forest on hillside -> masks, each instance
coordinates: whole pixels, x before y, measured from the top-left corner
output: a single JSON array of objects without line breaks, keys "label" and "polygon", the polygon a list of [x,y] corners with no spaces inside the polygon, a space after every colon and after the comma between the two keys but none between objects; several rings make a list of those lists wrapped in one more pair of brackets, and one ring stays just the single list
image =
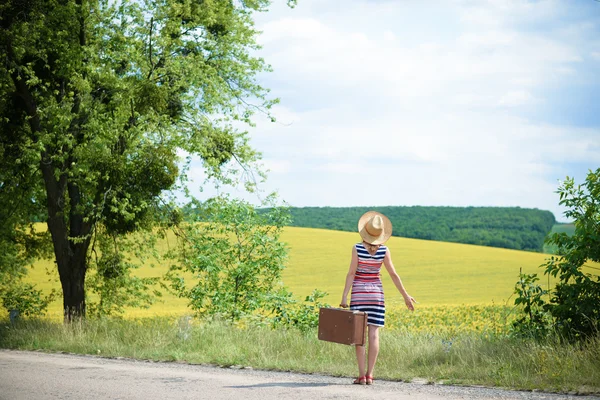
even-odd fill
[{"label": "forest on hillside", "polygon": [[347,231],[356,231],[358,218],[366,211],[375,210],[385,214],[393,223],[393,236],[470,244],[504,248],[542,252],[545,238],[555,223],[555,216],[549,211],[511,207],[458,207],[390,206],[386,207],[314,207],[290,208],[292,219],[291,226],[329,229]]}]

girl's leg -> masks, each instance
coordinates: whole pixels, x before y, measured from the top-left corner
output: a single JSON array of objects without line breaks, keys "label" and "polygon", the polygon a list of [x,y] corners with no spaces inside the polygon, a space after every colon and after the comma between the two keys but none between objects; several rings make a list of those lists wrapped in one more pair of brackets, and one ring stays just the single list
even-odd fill
[{"label": "girl's leg", "polygon": [[368,325],[368,340],[369,344],[368,355],[368,366],[367,370],[366,375],[372,377],[373,375],[375,365],[379,351],[379,326]]},{"label": "girl's leg", "polygon": [[357,376],[361,377],[365,377],[365,346],[355,346],[356,352],[356,356],[358,364],[359,375]]}]

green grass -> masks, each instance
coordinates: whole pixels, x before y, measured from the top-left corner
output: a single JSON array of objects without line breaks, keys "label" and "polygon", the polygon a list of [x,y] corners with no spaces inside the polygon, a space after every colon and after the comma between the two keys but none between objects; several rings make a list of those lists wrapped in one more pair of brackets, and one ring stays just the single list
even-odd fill
[{"label": "green grass", "polygon": [[[237,365],[269,370],[283,370],[351,377],[356,374],[354,351],[348,346],[318,341],[315,332],[303,334],[296,330],[274,330],[260,326],[244,329],[217,322],[207,323],[175,318],[159,317],[150,319],[126,320],[90,320],[70,325],[49,321],[23,320],[12,327],[6,322],[0,322],[0,347],[13,349],[59,351],[115,357],[123,357],[227,366]],[[376,377],[380,379],[409,381],[418,376],[432,382],[485,385],[529,390],[536,389],[547,391],[576,391],[582,393],[599,393],[600,387],[600,338],[581,345],[560,345],[550,342],[542,344],[499,336],[486,338],[478,334],[463,334],[450,338],[433,334],[415,334],[405,330],[385,330],[381,331],[381,351],[376,370]]]}]

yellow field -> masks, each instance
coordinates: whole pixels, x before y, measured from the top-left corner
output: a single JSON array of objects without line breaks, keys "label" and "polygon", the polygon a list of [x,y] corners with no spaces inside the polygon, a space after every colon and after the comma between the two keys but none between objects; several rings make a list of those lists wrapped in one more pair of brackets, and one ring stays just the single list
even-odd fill
[{"label": "yellow field", "polygon": [[[417,299],[419,308],[426,309],[433,307],[439,310],[440,306],[467,305],[512,304],[511,295],[521,267],[526,273],[543,272],[538,267],[547,255],[536,253],[468,245],[392,237],[387,244],[391,251],[395,266],[410,294]],[[288,264],[283,274],[283,281],[298,298],[303,298],[316,287],[329,293],[326,301],[333,305],[339,304],[350,259],[352,245],[361,239],[357,233],[290,227],[284,231],[283,240],[289,244],[290,251]],[[188,312],[185,301],[166,294],[161,302],[146,310],[132,310],[130,315],[135,317],[152,315],[181,314]],[[30,279],[46,291],[53,287],[59,290],[60,286],[53,262],[41,260],[34,265]],[[382,271],[387,304],[390,309],[400,311],[403,307],[403,301],[386,272]],[[166,271],[166,264],[153,267],[149,265],[138,270],[140,276],[159,276]],[[56,301],[51,308],[51,316],[61,316],[61,301]],[[173,237],[158,244],[162,250],[174,244]]]},{"label": "yellow field", "polygon": [[[409,293],[423,306],[434,305],[487,304],[493,303],[504,304],[511,295],[521,267],[525,273],[542,272],[538,267],[544,260],[547,255],[536,253],[469,245],[392,237],[387,243],[396,269]],[[349,265],[352,245],[360,240],[359,234],[354,233],[303,228],[288,228],[283,235],[283,240],[290,244],[290,262],[284,273],[284,283],[295,293],[301,295],[308,294],[315,287],[330,293],[327,300],[333,304],[339,303]],[[401,305],[403,301],[386,272],[382,271],[383,283],[386,294],[387,305]]]}]

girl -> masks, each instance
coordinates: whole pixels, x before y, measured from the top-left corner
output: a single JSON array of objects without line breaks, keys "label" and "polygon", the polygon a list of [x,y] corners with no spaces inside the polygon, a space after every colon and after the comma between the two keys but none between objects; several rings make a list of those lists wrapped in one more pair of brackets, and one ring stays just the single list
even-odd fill
[{"label": "girl", "polygon": [[365,346],[356,346],[356,352],[359,374],[353,384],[373,384],[373,373],[379,350],[379,328],[384,326],[385,312],[384,295],[380,275],[381,264],[384,264],[396,287],[402,295],[409,310],[414,311],[415,299],[407,293],[398,274],[395,270],[391,257],[390,251],[384,244],[392,234],[392,224],[384,215],[374,211],[369,211],[362,216],[358,223],[358,231],[364,241],[353,246],[351,261],[340,306],[344,308],[348,307],[347,300],[348,293],[352,287],[350,306],[351,310],[363,311],[367,313],[368,337],[369,348],[368,353],[368,361],[365,374]]}]

